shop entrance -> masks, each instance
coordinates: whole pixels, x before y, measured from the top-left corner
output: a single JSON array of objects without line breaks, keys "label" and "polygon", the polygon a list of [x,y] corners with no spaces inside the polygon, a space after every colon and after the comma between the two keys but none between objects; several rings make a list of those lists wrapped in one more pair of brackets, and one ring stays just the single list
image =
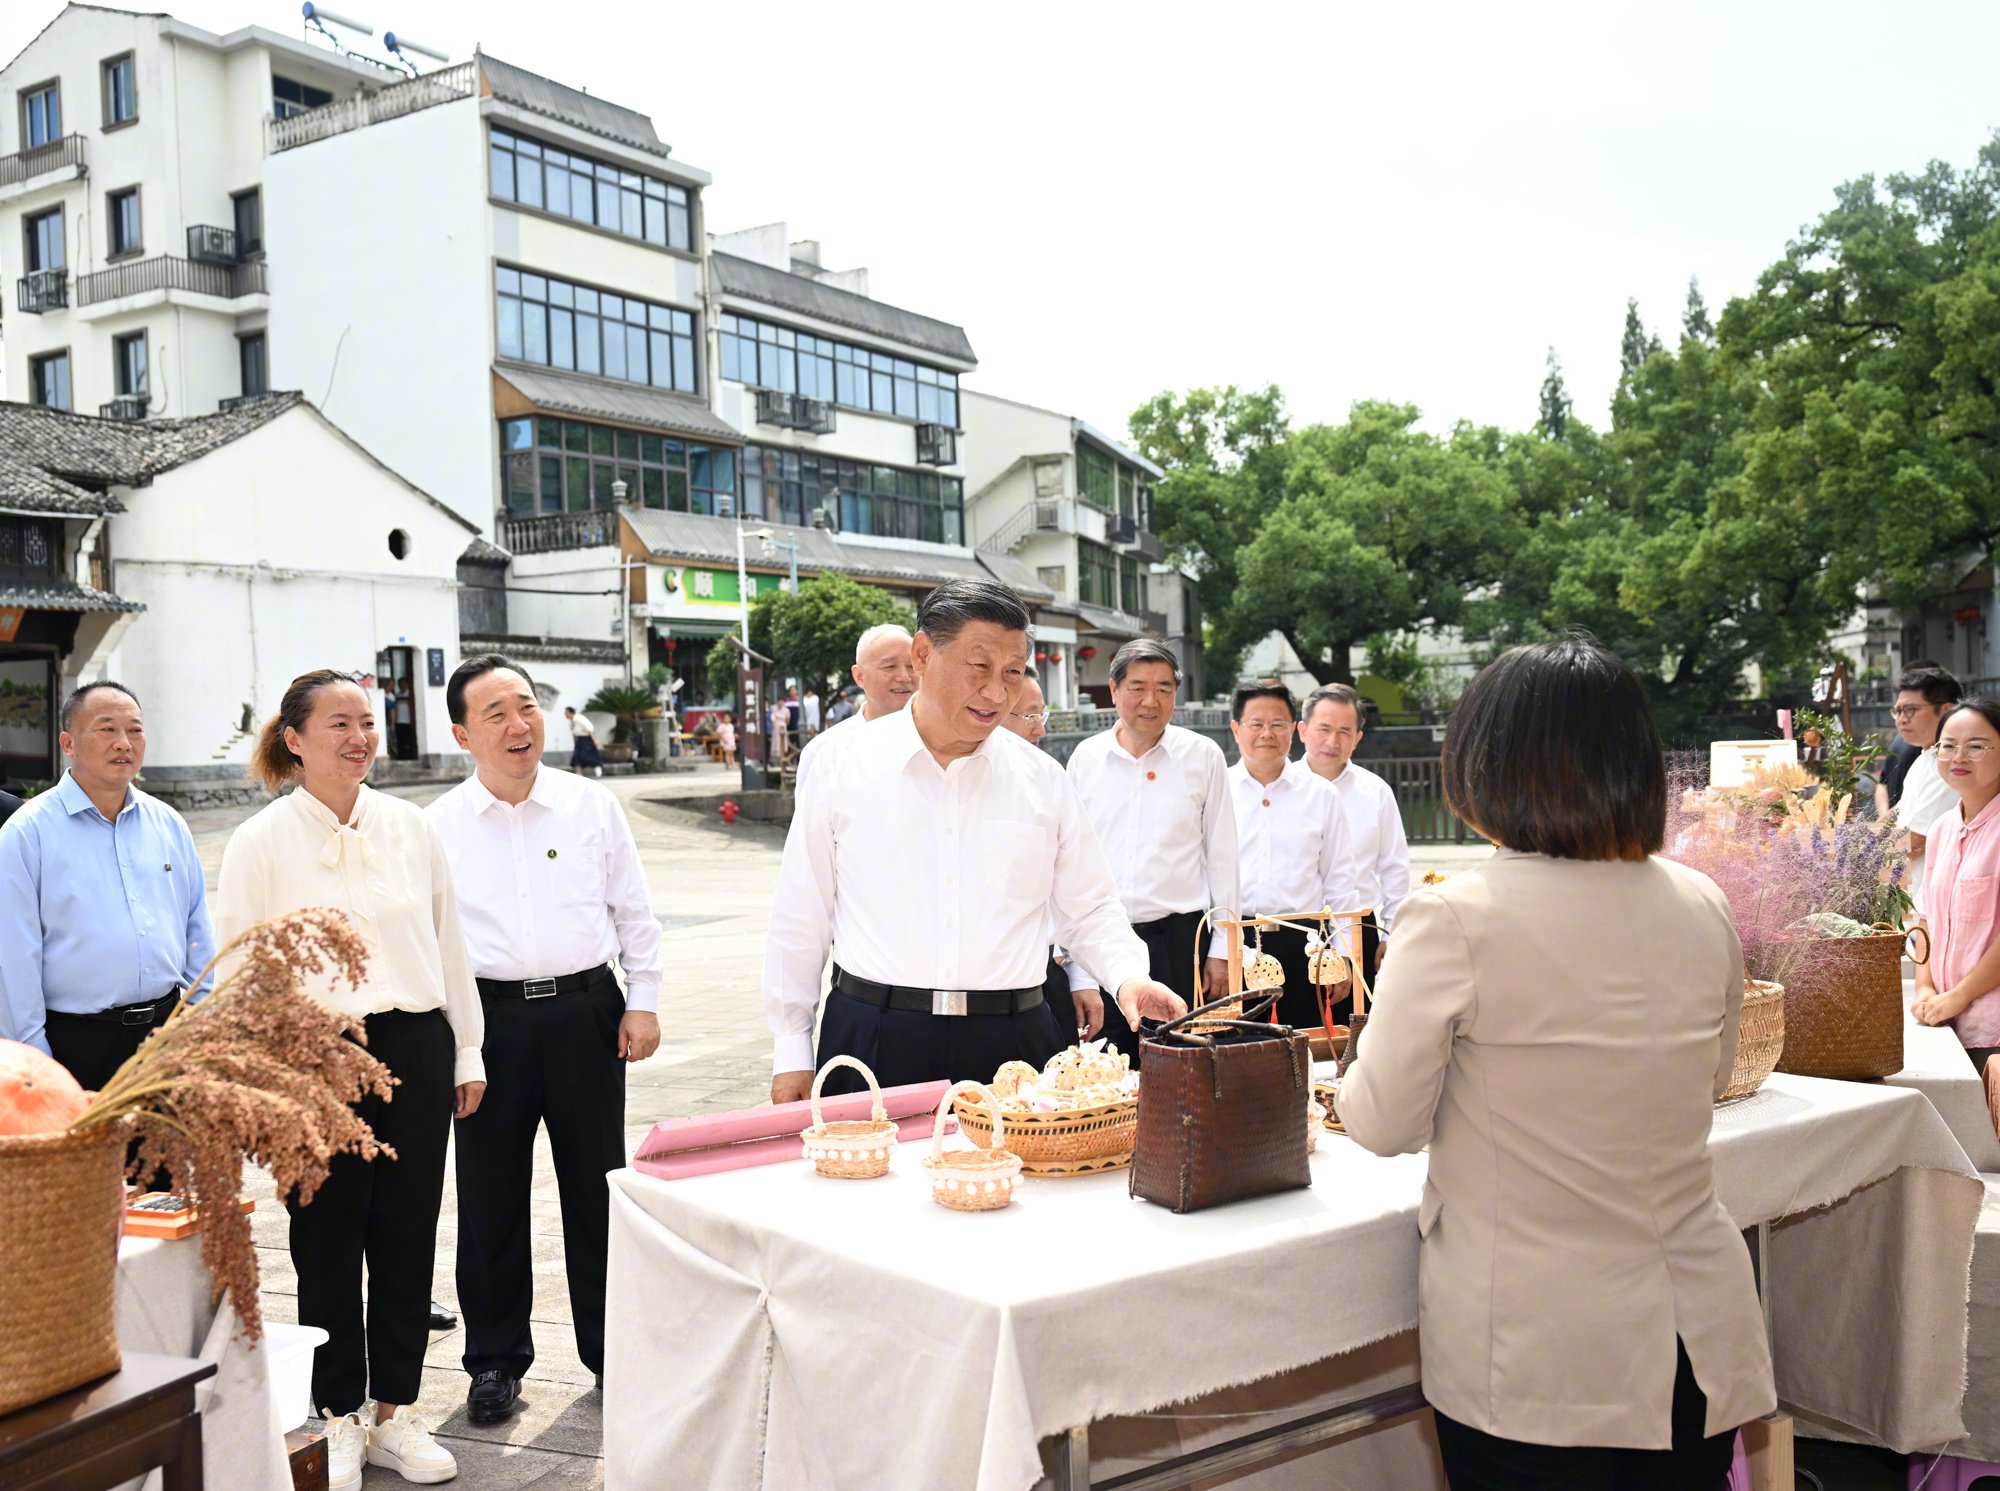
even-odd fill
[{"label": "shop entrance", "polygon": [[398,646],[384,650],[388,666],[382,675],[389,754],[392,760],[415,761],[419,755],[417,724],[417,678],[414,661],[414,647]]}]

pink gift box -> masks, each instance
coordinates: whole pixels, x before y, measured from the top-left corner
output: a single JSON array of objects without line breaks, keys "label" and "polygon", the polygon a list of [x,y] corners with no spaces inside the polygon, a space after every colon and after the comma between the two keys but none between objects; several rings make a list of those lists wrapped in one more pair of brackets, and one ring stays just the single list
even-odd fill
[{"label": "pink gift box", "polygon": [[[800,1137],[813,1121],[810,1102],[803,1101],[657,1123],[638,1147],[633,1166],[645,1174],[668,1180],[802,1159]],[[881,1099],[888,1116],[897,1122],[898,1142],[931,1139],[932,1117],[950,1084],[940,1081],[882,1089]],[[871,1115],[871,1095],[865,1092],[821,1098],[821,1115],[826,1122],[867,1120]]]}]

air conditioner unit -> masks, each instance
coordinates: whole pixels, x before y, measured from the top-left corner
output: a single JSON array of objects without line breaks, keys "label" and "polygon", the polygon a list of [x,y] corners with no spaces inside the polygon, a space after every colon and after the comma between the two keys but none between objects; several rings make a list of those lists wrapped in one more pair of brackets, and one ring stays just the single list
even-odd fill
[{"label": "air conditioner unit", "polygon": [[1122,515],[1109,515],[1106,520],[1107,540],[1113,544],[1130,545],[1136,541],[1137,533],[1136,522],[1134,518]]},{"label": "air conditioner unit", "polygon": [[917,460],[919,464],[942,467],[956,464],[956,431],[940,424],[920,423],[916,427]]},{"label": "air conditioner unit", "polygon": [[824,400],[799,397],[794,399],[793,408],[794,428],[806,433],[820,435],[833,433],[836,426],[835,412],[832,404]]},{"label": "air conditioner unit", "polygon": [[237,236],[233,229],[210,225],[194,225],[187,228],[188,258],[192,261],[233,266],[238,262]]},{"label": "air conditioner unit", "polygon": [[149,400],[146,394],[119,396],[100,406],[99,413],[101,418],[123,420],[142,420],[145,416]]},{"label": "air conditioner unit", "polygon": [[757,423],[789,428],[795,426],[794,395],[776,390],[760,389],[757,393]]}]

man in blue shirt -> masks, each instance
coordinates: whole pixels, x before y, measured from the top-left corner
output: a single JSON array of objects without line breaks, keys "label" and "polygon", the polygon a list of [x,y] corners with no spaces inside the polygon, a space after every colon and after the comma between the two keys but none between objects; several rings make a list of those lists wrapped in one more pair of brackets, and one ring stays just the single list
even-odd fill
[{"label": "man in blue shirt", "polygon": [[0,1035],[49,1051],[86,1089],[97,1090],[169,1014],[215,952],[205,901],[204,877],[188,827],[176,811],[132,786],[144,762],[145,744],[139,700],[121,684],[99,682],[81,686],[62,704],[60,743],[70,767],[56,787],[32,799],[0,827]]}]

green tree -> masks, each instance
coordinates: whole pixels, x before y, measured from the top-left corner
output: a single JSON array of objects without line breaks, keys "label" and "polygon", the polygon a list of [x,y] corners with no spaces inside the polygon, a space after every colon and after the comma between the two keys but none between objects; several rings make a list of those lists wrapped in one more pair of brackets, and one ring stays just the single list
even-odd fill
[{"label": "green tree", "polygon": [[[883,588],[858,583],[838,574],[828,573],[802,583],[796,598],[788,594],[769,611],[772,654],[784,675],[798,677],[803,683],[823,687],[830,678],[847,675],[860,636],[872,626],[891,622],[914,629],[914,609]],[[756,626],[753,614],[752,641],[755,646]]]},{"label": "green tree", "polygon": [[1698,278],[1690,276],[1687,298],[1683,316],[1683,333],[1686,338],[1705,342],[1713,340],[1715,329],[1700,290]]},{"label": "green tree", "polygon": [[1620,352],[1621,378],[1630,378],[1652,352],[1660,350],[1661,344],[1658,338],[1648,333],[1639,314],[1636,298],[1628,298]]},{"label": "green tree", "polygon": [[1562,377],[1561,366],[1555,349],[1552,345],[1548,350],[1545,365],[1545,374],[1540,393],[1540,413],[1536,430],[1545,438],[1552,440],[1563,440],[1570,421],[1572,404]]},{"label": "green tree", "polygon": [[[735,696],[742,655],[733,639],[740,639],[740,631],[733,631],[730,638],[718,639],[710,649],[707,658],[709,693],[718,699]],[[753,598],[750,609],[750,647],[764,657],[773,657],[772,623],[775,610],[792,599],[789,592],[779,589],[761,592]]]}]

